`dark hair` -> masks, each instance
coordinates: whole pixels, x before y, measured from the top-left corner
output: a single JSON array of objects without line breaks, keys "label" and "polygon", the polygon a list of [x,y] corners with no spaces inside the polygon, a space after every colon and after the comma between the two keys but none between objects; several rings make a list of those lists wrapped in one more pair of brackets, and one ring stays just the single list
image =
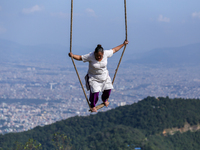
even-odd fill
[{"label": "dark hair", "polygon": [[103,48],[99,43],[95,49],[95,53],[101,52],[104,53],[104,49]]}]

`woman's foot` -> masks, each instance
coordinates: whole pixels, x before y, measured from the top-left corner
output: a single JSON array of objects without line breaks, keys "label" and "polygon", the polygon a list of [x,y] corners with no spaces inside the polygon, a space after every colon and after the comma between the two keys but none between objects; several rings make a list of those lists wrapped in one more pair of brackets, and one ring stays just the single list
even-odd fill
[{"label": "woman's foot", "polygon": [[104,103],[107,108],[109,104],[109,103],[110,102],[106,101]]},{"label": "woman's foot", "polygon": [[91,108],[92,113],[93,112],[97,112],[97,111],[96,107],[92,107],[94,108]]}]

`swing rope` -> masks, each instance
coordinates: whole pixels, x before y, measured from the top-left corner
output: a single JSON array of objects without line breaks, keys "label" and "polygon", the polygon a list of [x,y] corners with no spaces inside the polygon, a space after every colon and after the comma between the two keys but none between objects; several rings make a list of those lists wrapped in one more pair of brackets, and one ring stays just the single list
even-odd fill
[{"label": "swing rope", "polygon": [[[76,66],[73,58],[71,56],[71,59],[75,69],[77,75],[82,88],[84,94],[87,101],[88,105],[90,109],[89,111],[91,111],[91,107],[87,96],[83,85],[81,80]],[[70,31],[70,52],[72,52],[72,36],[73,20],[73,0],[71,0],[71,16]],[[116,69],[115,72],[112,82],[112,84],[114,83],[116,76],[117,73],[122,60],[122,58],[126,49],[126,45],[125,45],[119,61]],[[125,29],[126,39],[124,40],[127,40],[127,16],[126,1],[127,0],[124,0],[124,4],[125,18]],[[103,103],[97,106],[96,107],[97,110],[105,106],[105,104]]]},{"label": "swing rope", "polygon": [[[118,71],[119,67],[121,63],[121,61],[123,57],[124,53],[126,49],[126,45],[125,45],[122,53],[119,61],[116,69],[115,72],[112,82],[112,84],[114,84],[115,78]],[[124,4],[125,18],[125,32],[126,36],[125,34],[126,38],[125,40],[127,41],[128,36],[127,31],[127,13],[126,4],[126,0],[124,0]]]},{"label": "swing rope", "polygon": [[[83,85],[81,80],[76,66],[74,60],[72,56],[71,59],[75,69],[77,75],[82,88],[84,94],[88,104],[88,105],[91,110],[91,107],[88,99]],[[72,52],[72,35],[73,21],[73,0],[71,0],[71,16],[70,31],[70,52]]]}]

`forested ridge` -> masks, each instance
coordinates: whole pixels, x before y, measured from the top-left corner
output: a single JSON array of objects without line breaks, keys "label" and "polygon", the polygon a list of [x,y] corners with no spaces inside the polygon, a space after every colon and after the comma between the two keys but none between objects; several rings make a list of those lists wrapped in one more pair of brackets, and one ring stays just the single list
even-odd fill
[{"label": "forested ridge", "polygon": [[47,150],[52,149],[56,149],[52,141],[54,133],[58,132],[70,137],[71,141],[72,149],[81,149],[85,150],[94,149],[99,150],[106,149],[110,150],[125,149],[134,149],[134,147],[140,147],[144,150],[167,150],[171,149],[178,150],[188,149],[195,150],[200,149],[200,131],[192,132],[189,131],[184,133],[177,132],[173,135],[163,135],[164,129],[176,128],[183,128],[186,122],[192,126],[200,123],[200,101],[197,99],[173,99],[160,97],[156,99],[155,97],[148,97],[137,103],[121,107],[105,112],[100,112],[97,114],[84,117],[82,116],[77,116],[42,127],[37,127],[29,131],[18,133],[12,133],[4,135],[0,135],[0,146],[4,149],[14,149],[16,145],[16,142],[26,143],[28,139],[33,139],[42,144],[42,149]]}]

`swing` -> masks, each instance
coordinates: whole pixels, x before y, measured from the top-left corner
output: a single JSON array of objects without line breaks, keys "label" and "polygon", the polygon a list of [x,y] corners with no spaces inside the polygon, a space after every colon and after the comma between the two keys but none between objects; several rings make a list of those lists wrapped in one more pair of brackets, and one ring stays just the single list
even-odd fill
[{"label": "swing", "polygon": [[[71,59],[75,69],[77,75],[81,86],[86,99],[89,107],[90,108],[89,110],[91,113],[91,108],[90,103],[87,96],[83,85],[81,80],[76,66],[73,58],[71,56]],[[73,23],[73,0],[71,0],[71,14],[70,29],[70,52],[72,52],[72,29],[73,25],[72,27]],[[125,45],[119,61],[116,69],[115,72],[112,82],[112,84],[114,83],[117,72],[121,62],[123,56],[126,49],[126,45]],[[124,4],[125,18],[125,32],[126,36],[125,40],[127,40],[127,17],[126,4],[126,0],[124,0]],[[103,103],[97,106],[96,107],[97,110],[102,108],[106,105]]]}]

